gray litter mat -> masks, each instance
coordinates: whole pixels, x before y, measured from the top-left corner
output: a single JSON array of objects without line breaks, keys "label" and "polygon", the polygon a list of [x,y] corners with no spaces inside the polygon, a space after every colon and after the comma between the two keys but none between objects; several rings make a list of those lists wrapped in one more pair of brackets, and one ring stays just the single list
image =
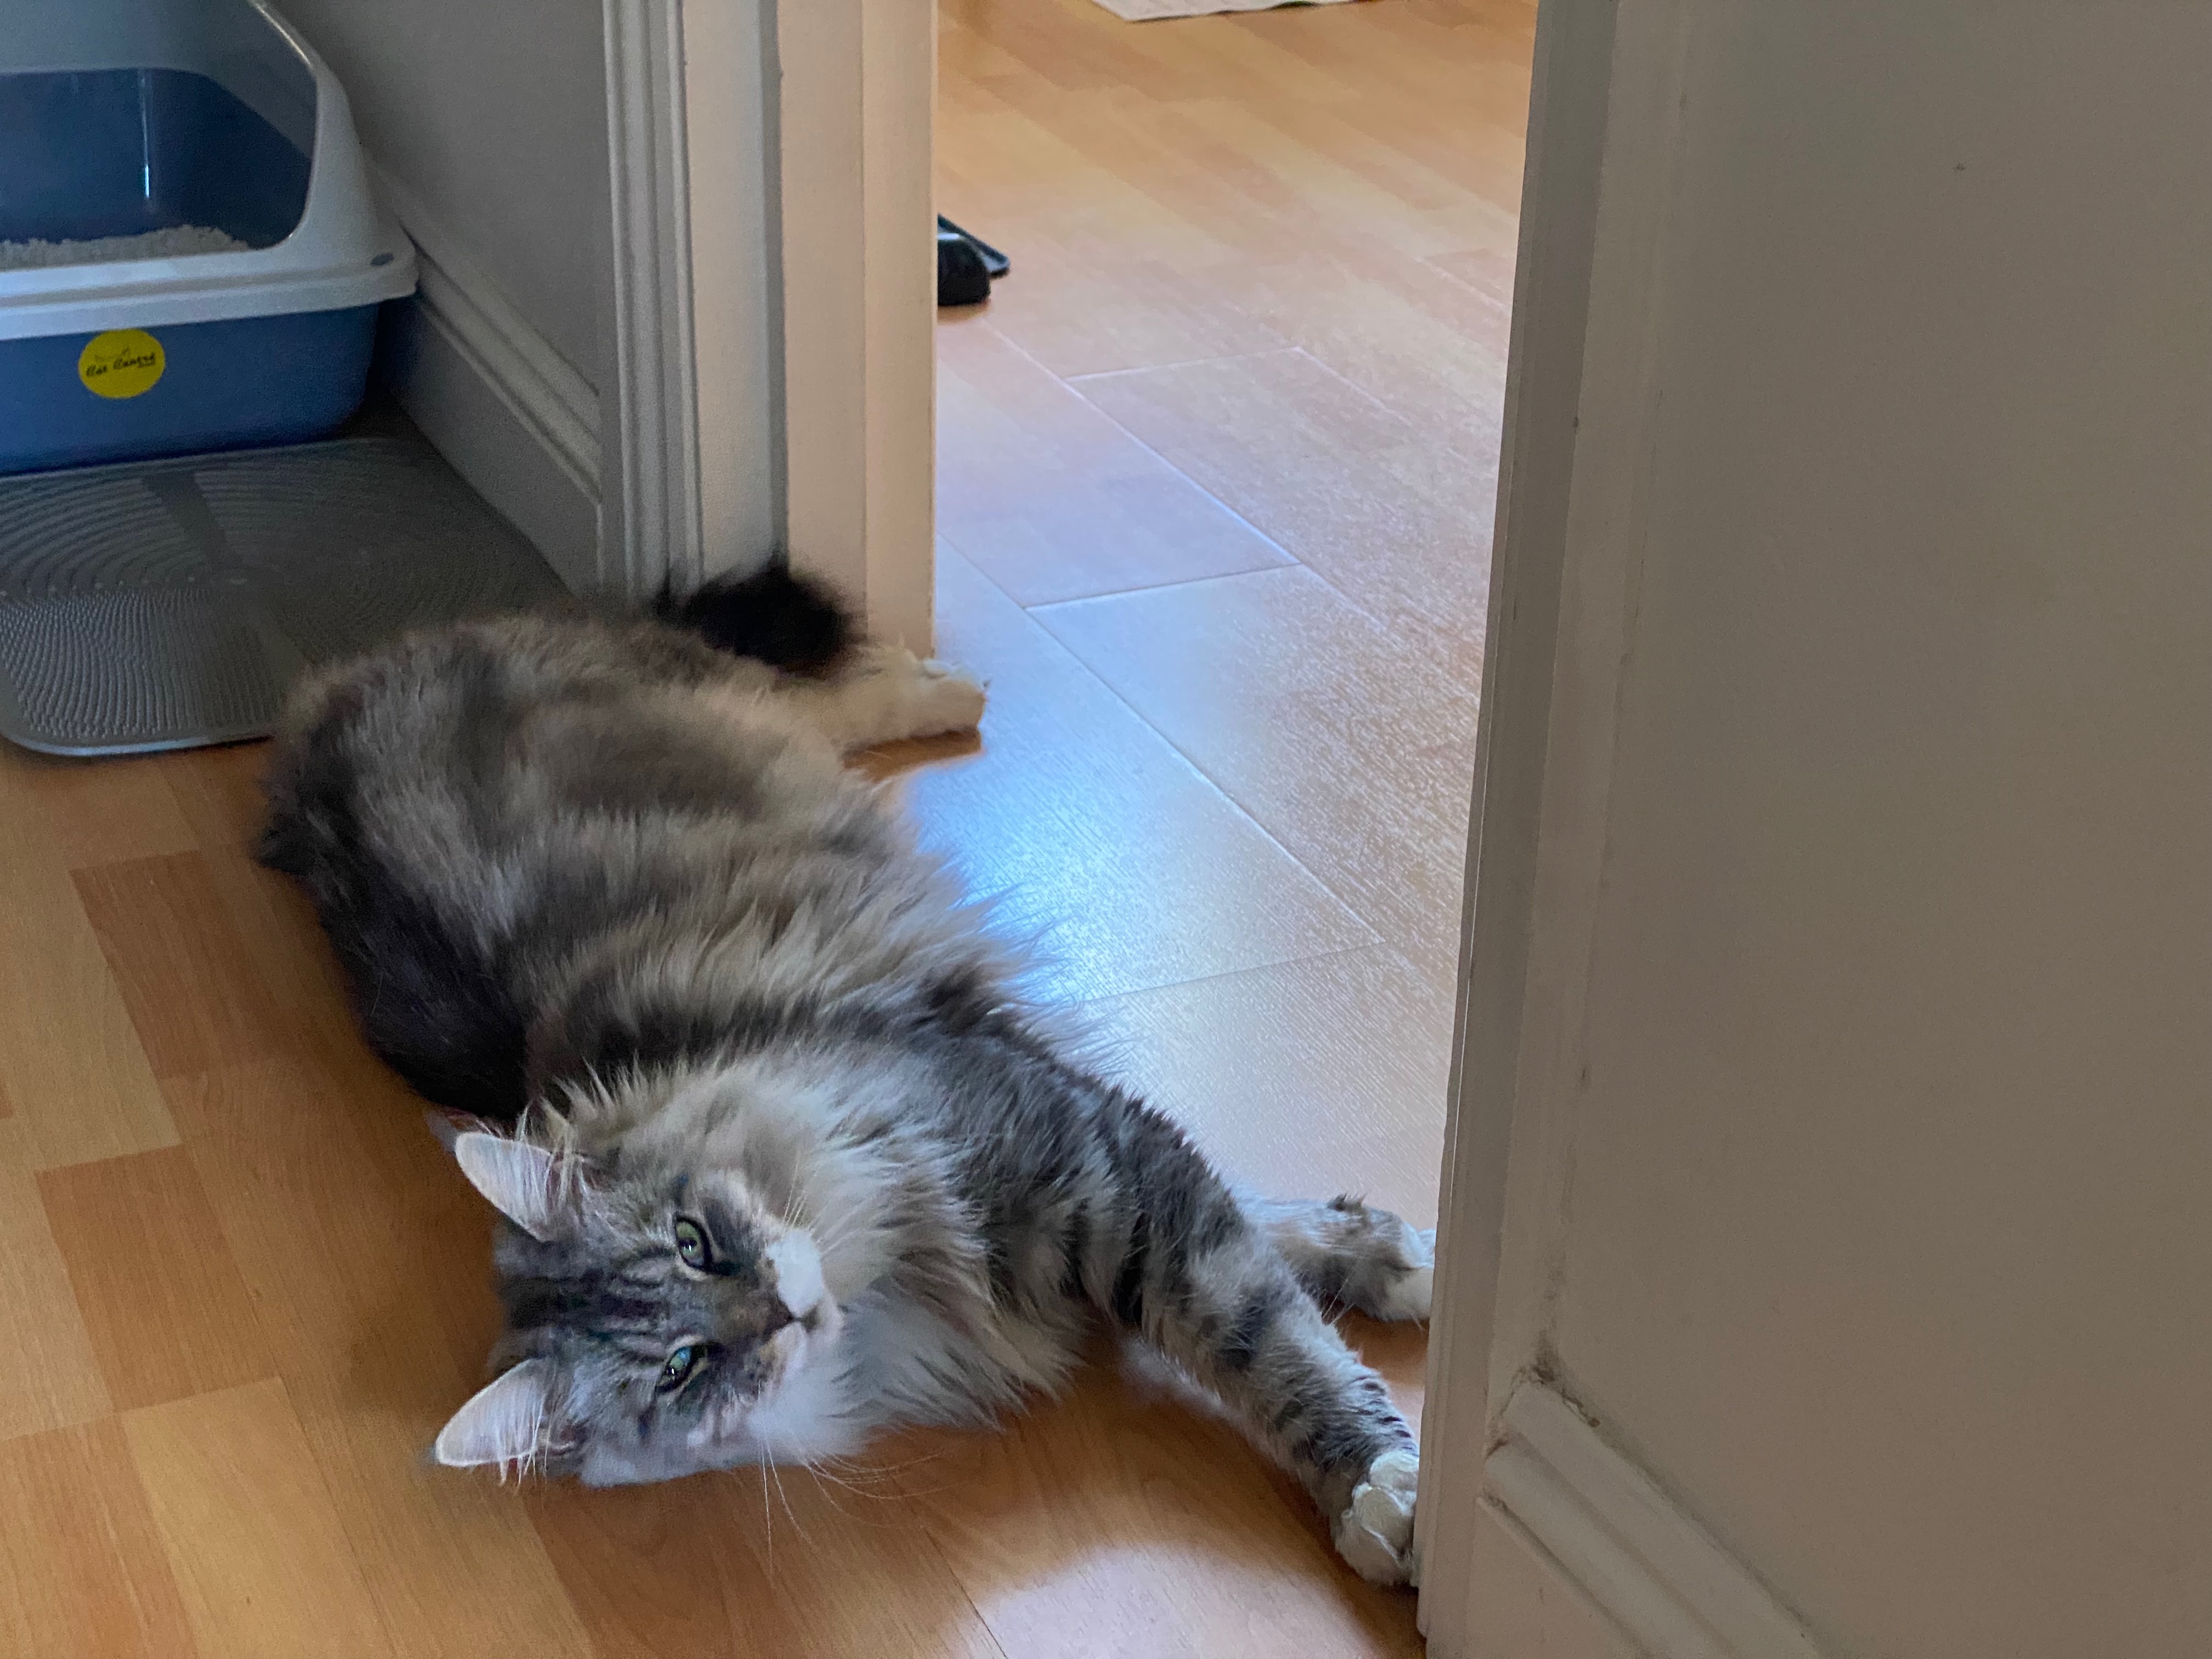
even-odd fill
[{"label": "gray litter mat", "polygon": [[0,734],[27,748],[68,756],[99,756],[198,746],[258,738],[272,729],[285,688],[302,667],[366,648],[408,628],[544,601],[565,591],[540,556],[422,443],[364,436],[270,450],[191,457],[0,479]]}]

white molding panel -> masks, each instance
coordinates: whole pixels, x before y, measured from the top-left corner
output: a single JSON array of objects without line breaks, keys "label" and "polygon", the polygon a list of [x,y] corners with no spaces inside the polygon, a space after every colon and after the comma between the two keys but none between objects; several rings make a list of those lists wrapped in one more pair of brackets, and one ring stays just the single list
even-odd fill
[{"label": "white molding panel", "polygon": [[572,587],[601,585],[599,398],[587,380],[517,312],[453,236],[386,173],[378,173],[377,187],[418,249],[419,292],[391,321],[381,365],[384,377],[409,415],[479,493],[529,537]]},{"label": "white molding panel", "polygon": [[684,9],[679,0],[605,0],[605,67],[611,195],[615,329],[612,465],[604,566],[609,583],[641,598],[672,580],[680,586],[698,580],[704,566],[693,314],[691,212],[684,90]]},{"label": "white molding panel", "polygon": [[1526,1381],[1513,1394],[1502,1419],[1506,1436],[1485,1461],[1485,1504],[1494,1505],[1539,1546],[1580,1593],[1655,1659],[1820,1659],[1820,1650],[1800,1620],[1636,1464],[1606,1442],[1574,1407],[1553,1389]]}]

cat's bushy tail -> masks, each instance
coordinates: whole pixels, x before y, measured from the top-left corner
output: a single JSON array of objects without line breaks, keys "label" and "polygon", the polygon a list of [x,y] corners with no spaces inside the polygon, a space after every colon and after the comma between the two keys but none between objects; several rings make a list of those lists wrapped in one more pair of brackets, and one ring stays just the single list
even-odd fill
[{"label": "cat's bushy tail", "polygon": [[825,584],[777,564],[747,576],[715,579],[684,597],[665,590],[653,608],[659,621],[692,632],[719,652],[759,661],[791,674],[823,678],[836,670],[861,639],[858,619],[841,596]]}]

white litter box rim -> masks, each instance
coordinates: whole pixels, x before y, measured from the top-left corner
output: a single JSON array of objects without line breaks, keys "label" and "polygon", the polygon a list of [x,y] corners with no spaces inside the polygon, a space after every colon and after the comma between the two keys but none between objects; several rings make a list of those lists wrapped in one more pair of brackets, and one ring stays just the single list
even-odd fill
[{"label": "white litter box rim", "polygon": [[[263,0],[248,3],[303,61],[316,82],[316,123],[307,196],[300,222],[283,241],[264,249],[0,272],[0,341],[342,309],[407,296],[416,289],[416,258],[410,240],[375,199],[343,88],[311,46]],[[70,70],[192,68],[143,60],[120,64],[73,62],[56,67]]]}]

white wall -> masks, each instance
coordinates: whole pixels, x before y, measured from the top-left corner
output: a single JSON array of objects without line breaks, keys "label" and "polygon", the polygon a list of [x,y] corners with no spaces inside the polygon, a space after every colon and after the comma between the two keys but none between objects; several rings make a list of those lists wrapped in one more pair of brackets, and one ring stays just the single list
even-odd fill
[{"label": "white wall", "polygon": [[282,0],[282,6],[345,85],[362,141],[379,165],[441,224],[464,239],[477,265],[565,361],[594,387],[608,383],[611,292],[606,102],[601,0]]},{"label": "white wall", "polygon": [[[1504,544],[1506,559],[1555,560],[1565,599],[1531,951],[1532,1012],[1553,1035],[1520,1060],[1497,1331],[1498,1374],[1547,1376],[1837,1654],[2018,1659],[2212,1654],[2212,9],[2182,4],[1686,0],[1614,64],[1609,188],[1635,180],[1657,228],[1609,324],[1594,300],[1580,429],[1522,468],[1583,468],[1574,446],[1609,425],[1615,478],[1576,477],[1563,548]],[[1506,1575],[1559,1568],[1536,1548]]]},{"label": "white wall", "polygon": [[[610,135],[608,14],[617,10],[632,44],[659,37],[676,0],[283,0],[280,3],[344,83],[364,143],[426,261],[422,300],[392,319],[380,366],[419,424],[477,489],[524,530],[574,586],[659,585],[660,557],[702,557],[708,570],[757,562],[778,543],[775,179],[763,82],[768,45],[759,0],[691,8],[691,61],[654,94],[677,108],[686,78],[706,102],[692,117],[702,143],[690,161],[689,252],[714,283],[688,321],[696,358],[678,366],[697,396],[711,452],[699,456],[700,484],[681,503],[705,519],[698,532],[669,534],[683,549],[638,548],[621,521],[624,448],[641,440],[623,429],[617,252],[643,284],[679,257],[615,247]],[[639,224],[681,222],[665,202],[635,201]],[[633,349],[660,355],[671,343],[659,337]],[[632,136],[642,156],[654,136],[642,128]]]}]

